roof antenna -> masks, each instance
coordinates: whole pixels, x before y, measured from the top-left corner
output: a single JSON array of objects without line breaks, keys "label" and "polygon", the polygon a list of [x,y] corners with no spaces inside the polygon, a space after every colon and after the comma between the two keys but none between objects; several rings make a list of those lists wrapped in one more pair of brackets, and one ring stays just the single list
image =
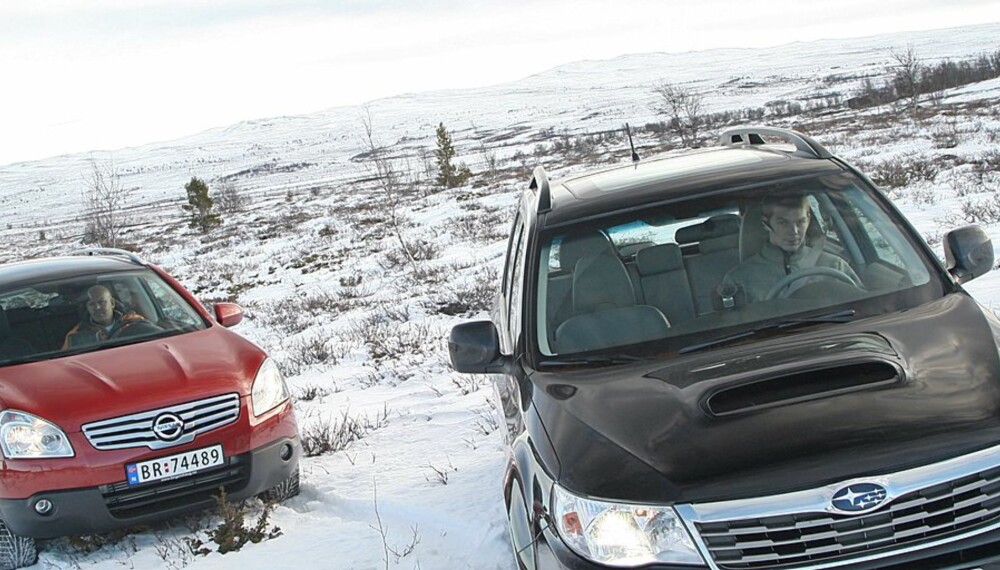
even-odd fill
[{"label": "roof antenna", "polygon": [[625,122],[625,126],[628,137],[629,142],[631,151],[631,158],[633,163],[639,162],[640,158],[638,154],[636,153],[631,134],[629,124]]}]

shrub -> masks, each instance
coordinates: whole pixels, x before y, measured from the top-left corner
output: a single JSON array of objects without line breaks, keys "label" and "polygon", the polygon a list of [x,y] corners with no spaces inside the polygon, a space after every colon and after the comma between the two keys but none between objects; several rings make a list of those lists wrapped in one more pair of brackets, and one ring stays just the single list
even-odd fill
[{"label": "shrub", "polygon": [[990,224],[1000,222],[1000,196],[994,193],[987,199],[973,201],[972,199],[966,198],[961,203],[961,214],[965,221],[969,223],[973,223]]},{"label": "shrub", "polygon": [[353,323],[343,334],[342,338],[356,342],[365,347],[374,360],[394,359],[413,354],[426,354],[426,341],[431,335],[430,326],[424,322],[410,322],[408,310],[401,314],[384,307]]},{"label": "shrub", "polygon": [[[223,554],[241,550],[247,543],[258,543],[262,541],[278,537],[282,534],[280,528],[273,526],[268,530],[268,519],[273,508],[273,503],[265,503],[263,509],[252,527],[246,527],[247,506],[245,502],[233,503],[227,500],[224,489],[220,488],[219,493],[216,497],[217,510],[222,519],[218,526],[209,532],[210,539],[216,543],[218,553]],[[206,555],[211,552],[199,539],[193,539],[189,544],[193,552],[197,554]]]},{"label": "shrub", "polygon": [[461,281],[446,288],[443,294],[434,299],[438,306],[438,311],[447,315],[457,315],[490,310],[497,291],[498,279],[498,271],[491,266],[486,266],[475,274],[471,281],[467,280]]},{"label": "shrub", "polygon": [[339,358],[328,345],[328,340],[317,335],[305,339],[293,340],[289,342],[284,359],[279,359],[278,363],[283,373],[288,376],[294,376],[300,374],[306,367],[318,364],[336,364]]},{"label": "shrub", "polygon": [[933,181],[938,172],[938,167],[930,160],[924,157],[903,157],[865,166],[858,166],[867,171],[869,176],[876,185],[889,189],[904,187],[919,181]]},{"label": "shrub", "polygon": [[382,411],[372,421],[365,415],[351,417],[348,409],[343,412],[339,422],[329,418],[316,420],[305,425],[301,433],[301,440],[304,456],[310,457],[335,453],[344,450],[352,443],[362,439],[371,432],[386,426],[388,422],[388,408],[384,407]]},{"label": "shrub", "polygon": [[333,392],[339,391],[335,384],[332,390],[331,389],[312,384],[308,384],[300,389],[296,398],[299,401],[312,401],[318,398],[321,399]]},{"label": "shrub", "polygon": [[451,219],[451,226],[453,235],[464,242],[475,241],[486,243],[490,243],[502,240],[507,236],[507,215],[501,208],[481,208],[477,213],[460,215]]}]

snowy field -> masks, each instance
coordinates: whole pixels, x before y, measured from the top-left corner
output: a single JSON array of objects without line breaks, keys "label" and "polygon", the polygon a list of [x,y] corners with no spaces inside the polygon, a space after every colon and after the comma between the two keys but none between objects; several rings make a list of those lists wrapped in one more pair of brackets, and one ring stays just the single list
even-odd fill
[{"label": "snowy field", "polygon": [[[169,142],[0,166],[0,227],[5,245],[0,261],[68,252],[80,246],[82,195],[91,160],[115,166],[130,194],[131,225],[124,238],[148,259],[165,267],[207,303],[229,299],[243,305],[248,317],[234,329],[264,347],[278,360],[293,390],[300,428],[318,454],[302,459],[302,494],[271,512],[267,525],[280,527],[280,536],[221,555],[208,535],[220,519],[211,513],[121,535],[54,540],[42,545],[39,568],[121,569],[332,568],[513,569],[500,492],[504,457],[502,426],[492,411],[493,388],[485,377],[461,376],[450,371],[445,340],[451,325],[486,316],[516,195],[526,186],[531,168],[542,163],[553,178],[629,158],[622,137],[594,137],[628,122],[637,127],[655,121],[653,85],[665,80],[705,94],[706,112],[734,111],[784,101],[802,103],[855,95],[866,77],[877,84],[889,76],[890,52],[911,46],[924,63],[966,59],[1000,50],[1000,23],[968,28],[795,44],[769,49],[638,55],[569,64],[517,82],[485,88],[405,95],[307,116],[259,119]],[[853,112],[842,105],[783,116],[765,116],[759,123],[802,129],[843,157],[895,183],[884,188],[941,256],[941,236],[951,228],[978,222],[1000,243],[1000,79],[941,92],[916,115],[890,105]],[[188,227],[181,207],[185,183],[196,175],[214,188],[230,182],[250,200],[242,214],[225,214],[222,226],[204,235]],[[434,128],[441,122],[452,132],[459,156],[477,174],[466,187],[445,191],[433,186]],[[371,180],[363,117],[408,181],[397,209]],[[972,282],[968,289],[986,306],[1000,306],[1000,270]],[[670,138],[640,128],[636,142],[641,155],[669,147]],[[338,450],[323,452],[322,445],[349,431]],[[261,515],[262,504],[247,505],[248,525]],[[918,176],[890,176],[903,166],[920,171]],[[401,242],[419,253],[411,263],[402,252]],[[210,554],[193,554],[191,542],[202,542]]]}]

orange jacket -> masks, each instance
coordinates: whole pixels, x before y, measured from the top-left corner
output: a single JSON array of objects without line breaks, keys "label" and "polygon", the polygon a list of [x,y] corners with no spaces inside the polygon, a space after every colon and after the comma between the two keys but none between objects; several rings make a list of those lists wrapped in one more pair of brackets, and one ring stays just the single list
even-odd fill
[{"label": "orange jacket", "polygon": [[116,310],[114,313],[113,326],[109,329],[92,321],[89,317],[77,324],[66,334],[62,349],[66,350],[74,346],[83,346],[103,341],[116,336],[138,322],[147,321],[144,317],[136,313],[123,313]]}]

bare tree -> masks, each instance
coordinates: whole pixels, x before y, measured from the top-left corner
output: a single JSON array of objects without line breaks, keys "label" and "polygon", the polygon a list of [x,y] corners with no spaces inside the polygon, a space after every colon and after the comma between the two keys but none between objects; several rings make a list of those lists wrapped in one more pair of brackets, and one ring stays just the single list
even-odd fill
[{"label": "bare tree", "polygon": [[498,175],[499,159],[498,151],[496,147],[488,147],[485,140],[487,137],[486,133],[481,133],[477,126],[473,122],[472,128],[479,143],[479,150],[483,157],[484,165],[484,171],[490,183],[494,183],[497,179]]},{"label": "bare tree", "polygon": [[226,181],[217,185],[216,195],[214,199],[215,205],[220,212],[227,213],[234,213],[243,211],[247,207],[248,200],[245,194],[231,181]]},{"label": "bare tree", "polygon": [[688,89],[668,82],[662,82],[654,87],[654,91],[660,98],[653,107],[656,112],[667,117],[667,123],[668,129],[678,135],[683,146],[688,147],[694,146],[700,143],[699,131],[704,121],[702,112],[703,96]]},{"label": "bare tree", "polygon": [[107,247],[118,247],[121,243],[123,229],[130,221],[127,209],[132,189],[123,186],[117,169],[111,161],[100,163],[92,159],[90,172],[84,177],[86,186],[83,192],[85,229],[84,238],[85,243],[95,243]]},{"label": "bare tree", "polygon": [[916,113],[921,95],[921,81],[924,67],[920,62],[912,46],[908,46],[902,51],[891,50],[890,55],[894,63],[890,68],[893,72],[892,83],[899,97],[908,100],[908,106],[911,113]]},{"label": "bare tree", "polygon": [[416,266],[415,248],[404,238],[403,229],[407,219],[400,212],[401,199],[408,182],[412,182],[409,166],[403,172],[398,168],[376,136],[373,124],[373,119],[370,109],[366,106],[361,117],[362,124],[364,131],[364,142],[369,160],[365,163],[370,175],[375,179],[378,188],[384,195],[388,208],[390,229],[396,238],[403,254],[411,265]]}]

